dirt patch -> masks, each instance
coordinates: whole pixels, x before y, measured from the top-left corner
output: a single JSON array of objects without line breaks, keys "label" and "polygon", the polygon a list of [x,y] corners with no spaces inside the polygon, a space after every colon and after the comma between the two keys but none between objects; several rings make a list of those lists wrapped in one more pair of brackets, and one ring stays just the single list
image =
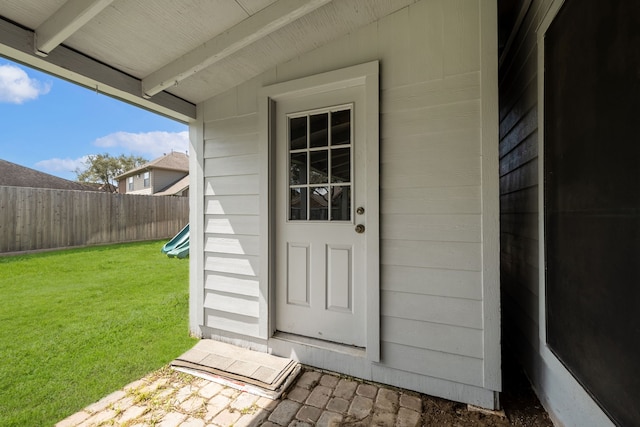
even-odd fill
[{"label": "dirt patch", "polygon": [[533,391],[529,382],[519,364],[517,364],[513,357],[507,354],[503,354],[503,392],[501,395],[501,404],[512,426],[531,427],[552,427],[553,424],[546,411]]},{"label": "dirt patch", "polygon": [[486,427],[506,427],[510,426],[525,427],[554,427],[547,413],[532,390],[528,380],[519,366],[515,363],[511,357],[504,355],[503,360],[503,391],[500,396],[503,412],[502,416],[470,410],[467,405],[433,397],[423,395],[423,417],[422,421],[424,426],[463,427],[471,426]]}]

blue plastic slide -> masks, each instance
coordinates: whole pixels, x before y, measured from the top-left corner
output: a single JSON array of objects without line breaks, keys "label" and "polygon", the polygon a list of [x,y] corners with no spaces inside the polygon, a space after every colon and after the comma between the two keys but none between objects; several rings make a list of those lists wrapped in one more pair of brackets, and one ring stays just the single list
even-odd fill
[{"label": "blue plastic slide", "polygon": [[172,258],[174,257],[181,258],[185,258],[189,256],[189,242],[188,238],[185,242],[167,253],[167,256]]},{"label": "blue plastic slide", "polygon": [[167,243],[162,247],[162,252],[168,254],[172,251],[186,244],[188,251],[189,237],[189,224],[187,224],[182,230]]}]

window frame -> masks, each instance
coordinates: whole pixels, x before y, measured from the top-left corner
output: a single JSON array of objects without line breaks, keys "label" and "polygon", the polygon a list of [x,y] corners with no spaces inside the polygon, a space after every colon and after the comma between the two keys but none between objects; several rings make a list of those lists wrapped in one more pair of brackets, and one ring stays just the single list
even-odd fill
[{"label": "window frame", "polygon": [[[354,103],[348,103],[334,105],[327,107],[305,110],[287,115],[287,121],[302,117],[307,117],[306,134],[306,148],[292,149],[290,145],[286,148],[288,152],[287,163],[287,170],[291,172],[291,154],[306,153],[306,171],[307,175],[304,184],[291,184],[291,175],[289,175],[287,194],[287,208],[288,214],[286,222],[303,223],[334,223],[345,224],[354,223],[354,176],[354,145],[355,137],[354,133],[355,107]],[[327,207],[328,213],[327,219],[311,219],[310,199],[313,188],[328,188],[329,195],[334,187],[346,187],[350,188],[349,213],[349,220],[332,220],[331,196]],[[349,143],[333,147],[331,137],[331,113],[345,111],[350,111],[349,134]],[[310,117],[318,114],[328,113],[328,124],[327,145],[319,147],[310,147]],[[341,183],[332,183],[332,158],[331,153],[335,150],[345,150],[349,149],[349,181]],[[327,152],[327,183],[310,183],[310,172],[311,152]],[[292,219],[291,212],[291,189],[307,189],[306,219]],[[291,143],[291,127],[287,125],[287,143]]]}]

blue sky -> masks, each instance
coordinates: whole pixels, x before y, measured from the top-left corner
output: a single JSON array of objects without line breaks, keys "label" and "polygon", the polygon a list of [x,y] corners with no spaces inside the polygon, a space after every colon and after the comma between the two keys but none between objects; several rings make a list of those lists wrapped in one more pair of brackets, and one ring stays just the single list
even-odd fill
[{"label": "blue sky", "polygon": [[183,124],[24,66],[0,58],[0,159],[8,161],[71,180],[76,178],[75,169],[82,166],[87,155],[105,153],[117,156],[121,154],[141,156],[151,160],[173,150],[184,152],[188,150],[188,127]]}]

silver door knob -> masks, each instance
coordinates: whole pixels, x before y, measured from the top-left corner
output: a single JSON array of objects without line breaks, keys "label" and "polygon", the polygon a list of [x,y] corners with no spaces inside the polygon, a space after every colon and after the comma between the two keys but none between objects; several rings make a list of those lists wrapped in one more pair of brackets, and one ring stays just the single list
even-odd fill
[{"label": "silver door knob", "polygon": [[360,234],[364,233],[365,229],[365,226],[361,224],[357,224],[355,228],[356,233]]}]

